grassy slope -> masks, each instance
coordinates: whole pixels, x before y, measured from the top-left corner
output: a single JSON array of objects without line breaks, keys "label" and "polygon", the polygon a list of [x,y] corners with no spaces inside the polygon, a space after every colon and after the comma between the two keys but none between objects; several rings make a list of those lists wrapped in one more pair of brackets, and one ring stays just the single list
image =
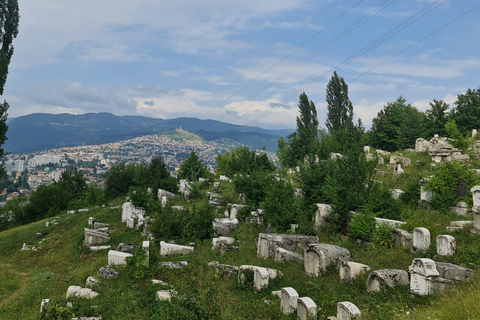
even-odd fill
[{"label": "grassy slope", "polygon": [[[458,290],[440,295],[425,297],[411,295],[407,287],[373,294],[365,292],[366,273],[347,285],[339,282],[337,270],[331,269],[316,278],[305,277],[303,264],[289,263],[278,263],[272,260],[263,260],[257,257],[254,239],[265,227],[244,224],[234,233],[241,251],[222,255],[210,250],[210,241],[198,242],[193,255],[179,258],[161,258],[160,260],[187,260],[191,263],[185,269],[171,271],[155,267],[155,278],[169,282],[182,296],[195,297],[198,304],[207,310],[220,310],[222,319],[295,319],[295,315],[286,316],[279,313],[279,299],[271,295],[271,291],[290,286],[296,289],[300,296],[309,296],[317,303],[320,320],[336,314],[336,303],[342,301],[351,301],[361,310],[363,319],[455,319],[480,319],[480,307],[477,303],[480,291],[475,284],[480,276],[475,274],[472,282],[462,285]],[[88,217],[92,216],[103,222],[110,223],[112,248],[122,241],[139,245],[143,239],[138,231],[128,229],[120,221],[120,210],[96,207],[89,212],[72,215],[63,214],[55,218],[47,219],[0,233],[0,319],[37,319],[41,300],[45,298],[63,301],[69,285],[83,286],[88,276],[95,276],[99,268],[107,264],[107,251],[89,252],[82,248],[83,228],[87,226]],[[373,270],[387,268],[407,269],[414,257],[425,257],[440,261],[450,262],[475,269],[480,261],[480,237],[470,236],[466,230],[453,234],[457,240],[458,253],[453,257],[437,257],[434,248],[434,239],[439,234],[445,234],[445,227],[453,220],[466,220],[453,214],[442,214],[435,211],[409,210],[405,216],[408,229],[421,226],[429,228],[432,238],[432,249],[425,254],[413,254],[407,249],[362,246],[332,234],[319,233],[320,242],[333,243],[348,248],[352,253],[355,261],[369,265]],[[98,288],[100,296],[92,301],[76,301],[77,311],[81,315],[102,315],[103,319],[148,319],[165,305],[154,300],[154,292],[161,288],[150,285],[142,279],[132,283],[123,273],[118,280],[104,280],[102,286]],[[234,265],[250,264],[280,269],[286,275],[281,279],[271,280],[268,288],[258,293],[238,285],[235,278],[222,278],[206,266],[212,260]],[[24,242],[33,244],[37,251],[20,251]],[[58,225],[45,227],[45,221],[58,220]],[[232,193],[231,187],[222,181],[225,193]],[[45,233],[43,237],[35,239],[35,232]]]}]

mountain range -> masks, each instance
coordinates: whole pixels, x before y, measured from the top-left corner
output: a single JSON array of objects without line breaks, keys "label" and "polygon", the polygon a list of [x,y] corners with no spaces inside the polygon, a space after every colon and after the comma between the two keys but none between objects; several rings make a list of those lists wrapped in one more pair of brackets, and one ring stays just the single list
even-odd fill
[{"label": "mountain range", "polygon": [[293,129],[277,130],[269,130],[256,127],[236,125],[214,120],[203,120],[195,118],[185,117],[170,119],[151,118],[140,116],[119,116],[109,113],[89,113],[80,115],[62,114],[35,113],[8,120],[7,140],[3,147],[6,152],[15,153],[25,153],[64,147],[101,144],[121,141],[141,136],[159,133],[169,130],[182,128],[195,134],[208,141],[227,139],[258,149],[264,147],[268,151],[276,152],[277,147],[277,141],[279,137],[288,135],[294,131]]}]

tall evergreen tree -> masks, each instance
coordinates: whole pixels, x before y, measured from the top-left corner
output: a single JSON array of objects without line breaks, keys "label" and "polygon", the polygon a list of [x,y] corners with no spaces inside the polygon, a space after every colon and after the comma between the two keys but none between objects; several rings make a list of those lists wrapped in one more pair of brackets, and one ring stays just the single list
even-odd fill
[{"label": "tall evergreen tree", "polygon": [[457,125],[461,133],[465,136],[471,134],[472,129],[480,129],[480,88],[476,89],[469,89],[463,94],[459,94],[455,103],[456,106],[453,110],[451,115],[453,119]]},{"label": "tall evergreen tree", "polygon": [[[14,50],[12,43],[13,39],[18,35],[19,14],[18,1],[16,0],[0,0],[0,46],[1,44],[0,53],[0,95],[3,95],[5,85],[8,73],[8,67],[12,57]],[[0,104],[0,145],[3,145],[6,139],[6,134],[8,127],[6,123],[9,104],[5,101]],[[4,175],[5,172],[3,166],[0,166],[0,175]],[[0,147],[0,160],[4,155],[4,150]]]},{"label": "tall evergreen tree", "polygon": [[328,106],[327,119],[325,123],[329,133],[339,146],[343,146],[345,144],[346,134],[350,133],[354,130],[353,117],[353,106],[348,96],[348,86],[342,77],[339,77],[335,71],[326,87],[326,99]]},{"label": "tall evergreen tree", "polygon": [[448,120],[448,113],[449,105],[442,100],[435,99],[429,103],[430,109],[425,112],[426,116],[426,127],[428,131],[428,137],[423,138],[429,138],[434,136],[434,134],[439,134],[441,137],[446,135],[445,125]]}]

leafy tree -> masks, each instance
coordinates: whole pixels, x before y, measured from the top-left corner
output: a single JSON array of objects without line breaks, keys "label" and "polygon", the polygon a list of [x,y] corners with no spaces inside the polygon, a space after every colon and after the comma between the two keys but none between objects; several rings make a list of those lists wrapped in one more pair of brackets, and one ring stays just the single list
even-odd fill
[{"label": "leafy tree", "polygon": [[192,181],[196,181],[200,178],[208,178],[208,171],[205,165],[201,162],[193,149],[189,155],[186,159],[181,165],[177,175],[179,179],[186,179]]},{"label": "leafy tree", "polygon": [[353,106],[348,95],[348,86],[342,77],[339,77],[335,71],[327,85],[326,92],[327,110],[328,108],[327,117],[325,124],[330,135],[336,143],[337,150],[340,151],[345,142],[347,134],[353,131],[354,127],[353,120]]},{"label": "leafy tree", "polygon": [[125,163],[121,162],[111,167],[110,171],[104,174],[105,182],[105,194],[107,198],[114,198],[120,196],[125,196],[129,190],[130,187],[134,185],[134,180],[136,172],[136,168],[135,164],[130,164],[126,165]]},{"label": "leafy tree", "polygon": [[164,161],[160,156],[156,156],[152,158],[147,171],[150,184],[146,184],[156,191],[160,189],[166,190],[172,192],[177,192],[177,179],[171,176],[170,172],[168,170],[167,166]]},{"label": "leafy tree", "polygon": [[253,172],[264,170],[268,172],[272,172],[275,170],[275,166],[269,159],[266,153],[257,154],[256,150],[250,150],[245,146],[239,146],[224,154],[216,156],[217,169],[216,170],[218,174],[223,174],[229,177],[234,177],[235,174],[247,175]]},{"label": "leafy tree", "polygon": [[319,125],[316,108],[313,101],[309,101],[307,96],[304,91],[299,97],[299,104],[298,106],[300,115],[296,119],[296,131],[287,137],[289,141],[285,141],[282,137],[278,140],[278,151],[277,153],[282,166],[287,167],[292,167],[303,162],[308,157],[312,162],[315,158],[316,152],[318,148],[318,127]]},{"label": "leafy tree", "polygon": [[459,94],[455,103],[456,107],[452,110],[452,118],[455,122],[459,128],[460,132],[464,135],[470,135],[472,129],[480,129],[480,88],[478,89],[469,89],[463,94]]},{"label": "leafy tree", "polygon": [[446,134],[445,125],[448,120],[448,113],[449,105],[442,100],[435,99],[429,103],[430,107],[426,112],[426,127],[428,130],[428,137],[433,137],[435,133],[440,135],[438,136],[445,136]]},{"label": "leafy tree", "polygon": [[[0,95],[3,95],[5,83],[6,83],[8,72],[8,67],[12,57],[14,50],[12,43],[13,39],[18,35],[19,14],[18,1],[16,0],[2,0],[0,3],[0,42],[1,46],[0,51]],[[4,144],[8,127],[6,124],[8,113],[9,104],[5,101],[0,104],[0,146]],[[4,176],[5,172],[3,166],[0,166],[0,176]],[[0,147],[0,160],[4,155],[4,150]]]},{"label": "leafy tree", "polygon": [[86,188],[86,181],[82,173],[75,168],[73,173],[68,170],[63,171],[58,182],[57,183],[61,190],[69,196],[67,197],[71,200],[76,199],[80,199],[84,192]]},{"label": "leafy tree", "polygon": [[298,207],[294,195],[294,187],[288,181],[280,180],[272,184],[267,190],[264,204],[265,214],[265,221],[272,224],[278,232],[284,232],[290,228],[290,224],[298,222]]},{"label": "leafy tree", "polygon": [[394,102],[389,102],[377,115],[372,121],[372,127],[369,133],[369,144],[376,148],[389,151],[394,151],[414,147],[416,139],[425,135],[426,130],[425,125],[425,115],[417,109],[409,104],[406,104],[406,99],[401,96]]}]

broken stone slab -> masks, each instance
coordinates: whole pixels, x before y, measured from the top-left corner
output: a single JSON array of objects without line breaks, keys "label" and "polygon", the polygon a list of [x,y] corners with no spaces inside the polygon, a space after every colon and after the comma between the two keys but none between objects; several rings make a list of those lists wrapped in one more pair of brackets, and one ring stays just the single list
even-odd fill
[{"label": "broken stone slab", "polygon": [[320,243],[315,243],[309,245],[304,255],[304,268],[307,275],[312,276],[318,276],[320,269],[325,271],[328,266],[333,263],[338,266],[340,265],[341,261],[352,261],[353,258],[349,250],[335,245]]},{"label": "broken stone slab", "polygon": [[452,209],[451,211],[458,214],[458,215],[467,216],[468,211],[468,207],[466,202],[458,202]]},{"label": "broken stone slab", "polygon": [[359,309],[353,303],[346,301],[344,302],[338,302],[337,305],[337,319],[340,320],[361,320],[361,313]]},{"label": "broken stone slab", "polygon": [[133,255],[129,253],[122,252],[114,250],[110,250],[108,253],[108,265],[125,265],[126,263],[126,258],[128,257],[132,257]]},{"label": "broken stone slab", "polygon": [[89,249],[92,251],[97,251],[109,249],[112,247],[109,245],[105,245],[107,246],[89,246]]},{"label": "broken stone slab", "polygon": [[341,281],[347,282],[351,281],[357,276],[371,269],[368,265],[367,265],[351,261],[341,261],[340,268],[340,272],[339,276]]},{"label": "broken stone slab", "polygon": [[317,236],[310,236],[287,234],[276,234],[260,233],[258,238],[257,245],[257,256],[265,258],[275,258],[275,249],[278,247],[291,251],[295,252],[299,252],[307,247],[311,244],[319,241]]},{"label": "broken stone slab", "polygon": [[87,299],[91,299],[96,297],[100,294],[99,293],[89,288],[84,288],[77,286],[71,286],[67,289],[66,298],[67,300],[71,297],[75,297]]},{"label": "broken stone slab", "polygon": [[160,262],[160,266],[163,267],[170,269],[181,269],[187,266],[188,264],[188,262],[186,261],[178,261],[174,262]]},{"label": "broken stone slab", "polygon": [[464,229],[463,227],[455,227],[447,226],[446,229],[447,232],[456,232],[460,231]]},{"label": "broken stone slab", "polygon": [[436,237],[437,254],[443,256],[451,256],[455,254],[456,250],[456,241],[454,237],[449,235],[440,235]]},{"label": "broken stone slab", "polygon": [[282,277],[283,273],[275,269],[269,268],[265,268],[257,266],[247,265],[241,265],[238,269],[238,280],[240,283],[244,283],[245,279],[245,271],[248,270],[255,272],[256,268],[262,268],[266,270],[267,270],[270,279],[274,279],[278,277]]},{"label": "broken stone slab", "polygon": [[265,268],[259,267],[254,270],[254,286],[255,290],[260,291],[264,288],[268,286],[269,278],[270,278],[268,270]]},{"label": "broken stone slab", "polygon": [[115,270],[113,268],[106,266],[108,267],[101,267],[98,271],[97,273],[104,278],[114,278],[118,277],[119,273]]},{"label": "broken stone slab", "polygon": [[440,277],[443,278],[456,281],[465,281],[472,273],[473,275],[473,270],[459,266],[454,264],[442,262],[436,262],[436,268],[438,272]]},{"label": "broken stone slab", "polygon": [[286,287],[281,289],[281,302],[280,306],[282,313],[287,314],[293,313],[297,308],[297,301],[299,297],[298,292],[297,294],[296,290],[291,287]]},{"label": "broken stone slab", "polygon": [[25,243],[24,242],[21,250],[22,251],[26,251],[31,250],[31,247],[29,246]]},{"label": "broken stone slab", "polygon": [[95,229],[108,228],[109,224],[104,223],[94,222],[93,225],[93,229]]},{"label": "broken stone slab", "polygon": [[156,292],[156,300],[165,301],[171,301],[171,290],[160,290]]},{"label": "broken stone slab", "polygon": [[160,255],[162,256],[177,255],[184,255],[188,254],[193,253],[194,249],[194,247],[187,246],[167,243],[161,240],[160,245]]},{"label": "broken stone slab", "polygon": [[451,221],[450,224],[450,226],[454,227],[458,227],[465,228],[471,226],[473,223],[473,221]]},{"label": "broken stone slab", "polygon": [[328,218],[332,211],[331,205],[327,204],[316,204],[317,206],[317,210],[315,214],[315,227],[318,228],[327,225],[328,221]]},{"label": "broken stone slab", "polygon": [[381,218],[375,217],[375,222],[379,225],[387,225],[393,228],[397,228],[403,225],[407,223],[405,222],[394,220]]},{"label": "broken stone slab", "polygon": [[282,247],[277,247],[275,250],[275,255],[274,260],[278,262],[303,262],[303,256],[295,252],[281,248]]},{"label": "broken stone slab", "polygon": [[212,249],[218,248],[219,244],[221,243],[231,245],[235,242],[235,239],[231,237],[226,237],[220,236],[222,237],[214,238],[212,240]]},{"label": "broken stone slab", "polygon": [[392,230],[392,234],[394,238],[394,243],[395,247],[411,247],[413,242],[413,234],[405,230],[396,228]]},{"label": "broken stone slab", "polygon": [[40,312],[41,314],[45,308],[46,309],[49,305],[50,303],[50,299],[42,299],[41,303]]},{"label": "broken stone slab", "polygon": [[382,269],[371,272],[368,277],[366,283],[366,290],[370,292],[380,291],[382,289],[394,288],[396,286],[409,286],[409,276],[408,272],[404,270],[394,269]]},{"label": "broken stone slab", "polygon": [[239,251],[239,248],[230,244],[224,243],[219,243],[216,249],[222,254],[223,254],[235,251]]},{"label": "broken stone slab", "polygon": [[110,238],[107,233],[97,230],[92,229],[84,228],[84,245],[88,246],[97,244],[101,244],[109,241],[111,239]]},{"label": "broken stone slab", "polygon": [[209,267],[215,268],[216,272],[226,276],[228,277],[234,274],[237,274],[239,270],[240,269],[236,266],[231,265],[223,264],[217,261],[210,261],[208,264]]},{"label": "broken stone slab", "polygon": [[116,251],[127,253],[133,253],[138,247],[138,246],[130,244],[122,243],[121,243],[117,246]]},{"label": "broken stone slab", "polygon": [[298,298],[297,303],[297,319],[300,320],[308,320],[317,319],[317,307],[315,303],[311,298],[307,297],[301,297],[303,298]]},{"label": "broken stone slab", "polygon": [[91,276],[87,278],[85,283],[85,287],[89,288],[93,288],[93,287],[98,285],[100,284],[100,280],[98,278],[92,277]]},{"label": "broken stone slab", "polygon": [[159,189],[158,190],[157,195],[159,200],[161,200],[164,195],[167,199],[172,199],[179,198],[179,195],[176,194],[165,190]]},{"label": "broken stone slab", "polygon": [[152,281],[152,284],[159,284],[165,286],[170,286],[169,284],[161,280],[155,279],[150,280]]},{"label": "broken stone slab", "polygon": [[392,198],[396,200],[399,200],[401,195],[402,194],[405,192],[399,189],[392,189],[390,190],[392,194]]},{"label": "broken stone slab", "polygon": [[411,251],[413,253],[421,252],[425,252],[429,249],[431,240],[430,237],[430,233],[428,229],[420,227],[421,228],[415,228],[413,232],[413,237]]},{"label": "broken stone slab", "polygon": [[237,217],[238,211],[242,208],[246,207],[246,205],[236,204],[232,204],[230,211],[229,218],[234,219],[238,218]]},{"label": "broken stone slab", "polygon": [[228,237],[231,234],[232,230],[238,227],[239,223],[238,219],[222,218],[223,219],[216,218],[218,219],[214,219],[212,223],[215,235],[220,236],[224,236]]}]

